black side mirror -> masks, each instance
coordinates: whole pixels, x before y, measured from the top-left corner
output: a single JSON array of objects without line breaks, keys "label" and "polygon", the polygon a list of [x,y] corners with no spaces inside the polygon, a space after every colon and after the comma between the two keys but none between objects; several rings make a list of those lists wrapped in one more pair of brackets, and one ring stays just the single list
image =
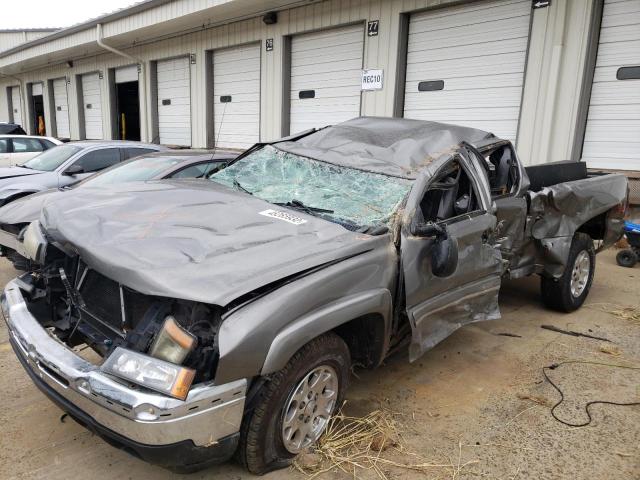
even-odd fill
[{"label": "black side mirror", "polygon": [[77,174],[84,173],[84,169],[81,165],[75,164],[68,167],[64,172],[63,170],[62,175],[73,176]]},{"label": "black side mirror", "polygon": [[449,235],[445,225],[438,225],[429,221],[428,223],[418,223],[411,226],[411,233],[416,236],[429,237],[435,238],[431,248],[431,267],[433,275],[439,277],[447,277],[451,275],[456,271],[458,263],[458,244],[457,240]]}]

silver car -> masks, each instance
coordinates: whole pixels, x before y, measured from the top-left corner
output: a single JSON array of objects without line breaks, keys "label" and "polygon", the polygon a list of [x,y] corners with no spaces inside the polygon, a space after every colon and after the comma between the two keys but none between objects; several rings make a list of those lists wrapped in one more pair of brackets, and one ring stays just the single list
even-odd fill
[{"label": "silver car", "polygon": [[20,166],[0,168],[0,205],[4,205],[26,195],[49,189],[62,187],[73,184],[88,177],[97,172],[127,159],[155,151],[164,151],[168,148],[159,145],[128,141],[77,141],[54,147],[29,160]]}]

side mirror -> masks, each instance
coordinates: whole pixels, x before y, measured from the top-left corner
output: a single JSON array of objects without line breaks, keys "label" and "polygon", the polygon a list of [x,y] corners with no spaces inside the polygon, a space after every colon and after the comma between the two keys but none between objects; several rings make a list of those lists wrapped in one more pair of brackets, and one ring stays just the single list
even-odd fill
[{"label": "side mirror", "polygon": [[411,230],[412,235],[427,237],[433,237],[434,241],[431,247],[431,267],[433,275],[437,277],[447,277],[451,275],[456,271],[458,263],[458,244],[457,239],[451,237],[447,231],[446,226],[429,222],[427,223],[419,223],[412,225]]},{"label": "side mirror", "polygon": [[456,239],[447,234],[443,237],[437,238],[431,250],[431,266],[433,275],[437,277],[449,277],[456,271],[458,263],[458,243]]},{"label": "side mirror", "polygon": [[82,166],[77,164],[74,164],[69,167],[64,171],[63,170],[62,175],[73,176],[77,174],[84,173],[84,170]]}]

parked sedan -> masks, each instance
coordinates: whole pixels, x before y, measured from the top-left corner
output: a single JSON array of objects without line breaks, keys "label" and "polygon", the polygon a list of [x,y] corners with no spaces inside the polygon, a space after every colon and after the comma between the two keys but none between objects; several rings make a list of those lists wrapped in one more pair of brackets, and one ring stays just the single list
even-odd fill
[{"label": "parked sedan", "polygon": [[67,186],[78,182],[101,170],[119,163],[130,158],[155,151],[165,151],[169,149],[159,145],[128,141],[79,141],[56,146],[31,159],[19,166],[0,168],[0,205],[4,205],[21,197],[48,189]]},{"label": "parked sedan", "polygon": [[73,185],[48,190],[21,198],[0,208],[0,249],[3,255],[7,256],[17,269],[25,269],[27,261],[21,253],[23,249],[20,233],[25,226],[39,218],[42,207],[67,191],[82,188],[98,188],[124,182],[155,180],[174,178],[205,178],[218,171],[237,156],[238,152],[219,150],[214,151],[198,150],[187,150],[171,152],[156,152],[143,155],[113,166],[84,180]]},{"label": "parked sedan", "polygon": [[0,135],[0,167],[5,167],[19,165],[49,149],[62,144],[62,142],[52,137],[31,136],[30,135]]}]

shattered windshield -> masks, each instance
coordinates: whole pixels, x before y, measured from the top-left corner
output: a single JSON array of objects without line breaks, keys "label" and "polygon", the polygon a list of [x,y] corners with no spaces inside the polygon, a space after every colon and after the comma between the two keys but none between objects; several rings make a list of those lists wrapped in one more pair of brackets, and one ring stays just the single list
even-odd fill
[{"label": "shattered windshield", "polygon": [[293,154],[280,151],[272,146],[266,146],[211,176],[212,180],[253,195],[269,202],[300,210],[350,227],[378,226],[387,224],[395,211],[411,187],[411,183],[406,180],[344,167],[340,167]]}]

